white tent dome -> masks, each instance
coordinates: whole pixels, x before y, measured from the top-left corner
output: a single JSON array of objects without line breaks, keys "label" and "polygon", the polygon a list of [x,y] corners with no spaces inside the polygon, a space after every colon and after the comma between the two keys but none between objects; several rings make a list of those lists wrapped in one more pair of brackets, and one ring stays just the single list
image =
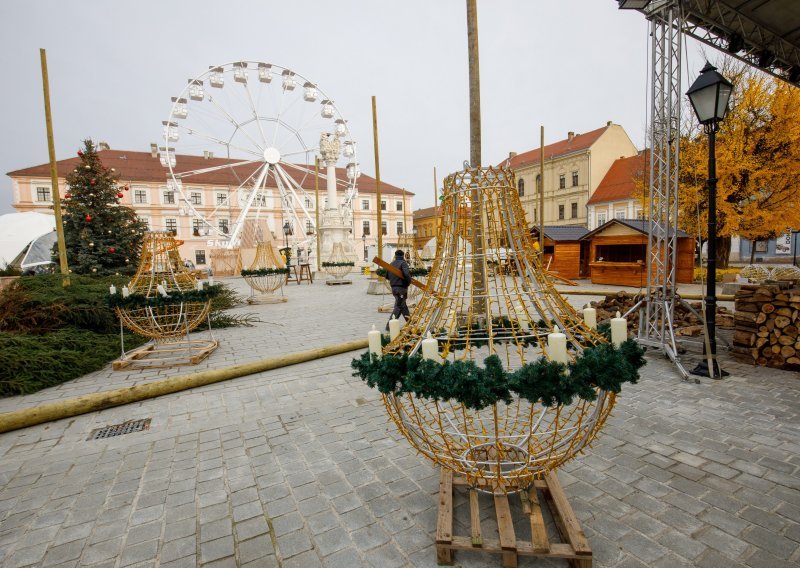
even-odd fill
[{"label": "white tent dome", "polygon": [[54,230],[55,226],[55,215],[35,212],[0,214],[0,268],[14,260],[32,240]]}]

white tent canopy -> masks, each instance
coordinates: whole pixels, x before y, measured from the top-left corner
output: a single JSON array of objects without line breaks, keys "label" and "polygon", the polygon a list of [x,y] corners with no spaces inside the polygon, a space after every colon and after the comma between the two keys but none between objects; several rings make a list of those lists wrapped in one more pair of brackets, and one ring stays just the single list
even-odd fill
[{"label": "white tent canopy", "polygon": [[0,267],[5,266],[16,258],[33,240],[54,230],[55,226],[55,216],[34,212],[0,214]]}]

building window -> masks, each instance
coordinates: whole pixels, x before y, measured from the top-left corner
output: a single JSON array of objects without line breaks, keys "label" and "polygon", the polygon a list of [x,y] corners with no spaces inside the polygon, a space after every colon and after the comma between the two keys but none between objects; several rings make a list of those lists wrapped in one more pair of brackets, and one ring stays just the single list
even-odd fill
[{"label": "building window", "polygon": [[386,211],[387,209],[387,203],[385,200],[381,200],[381,211]]},{"label": "building window", "polygon": [[578,204],[576,201],[575,203],[571,203],[571,218],[575,220],[578,216]]},{"label": "building window", "polygon": [[39,186],[41,187],[36,187],[37,202],[51,202],[51,187],[43,187]]},{"label": "building window", "polygon": [[202,205],[202,193],[200,192],[191,192],[190,195],[190,203],[193,205]]},{"label": "building window", "polygon": [[306,220],[306,235],[310,235],[314,233],[314,228],[313,224],[310,220]]},{"label": "building window", "polygon": [[381,224],[381,234],[385,236],[388,235],[388,230],[387,223],[386,221],[382,221]]},{"label": "building window", "polygon": [[201,232],[200,232],[203,225],[202,221],[196,218],[192,218],[192,232],[193,236],[201,236]]},{"label": "building window", "polygon": [[215,195],[215,201],[217,206],[226,205],[228,204],[228,194],[224,192],[217,192]]},{"label": "building window", "polygon": [[537,191],[541,191],[542,183],[541,174],[537,174],[536,179],[536,187]]},{"label": "building window", "polygon": [[139,216],[138,218],[140,222],[144,224],[145,227],[149,232],[150,228],[150,221],[149,217],[143,216]]},{"label": "building window", "polygon": [[369,236],[371,233],[370,226],[370,222],[369,220],[365,220],[363,221],[362,222],[362,235],[365,236]]},{"label": "building window", "polygon": [[173,191],[171,190],[165,190],[162,194],[162,203],[165,204],[175,204],[175,195]]},{"label": "building window", "polygon": [[598,227],[606,223],[607,219],[607,213],[605,212],[598,212],[597,215],[597,225]]},{"label": "building window", "polygon": [[562,204],[558,206],[558,219],[560,220],[564,220],[565,218],[565,206]]},{"label": "building window", "polygon": [[396,211],[401,212],[403,211],[403,202],[401,201],[396,201]]},{"label": "building window", "polygon": [[573,171],[572,174],[572,185],[573,187],[578,186],[578,171]]},{"label": "building window", "polygon": [[636,218],[639,219],[643,219],[645,218],[642,209],[636,209]]},{"label": "building window", "polygon": [[221,232],[225,234],[229,234],[229,221],[227,218],[223,218],[218,220],[218,227]]},{"label": "building window", "polygon": [[263,193],[259,192],[256,196],[253,202],[253,206],[261,208],[265,208],[267,205],[267,195]]},{"label": "building window", "polygon": [[173,218],[165,218],[165,230],[173,235],[177,235],[177,219]]},{"label": "building window", "polygon": [[538,209],[534,209],[533,212],[534,224],[538,223]]},{"label": "building window", "polygon": [[195,264],[198,265],[202,265],[206,264],[206,259],[205,250],[196,250],[195,253]]},{"label": "building window", "polygon": [[626,214],[625,210],[619,210],[615,212],[615,218],[618,219],[624,219],[626,218]]},{"label": "building window", "polygon": [[398,236],[404,233],[403,221],[398,221],[397,220],[396,225],[397,234]]},{"label": "building window", "polygon": [[313,209],[313,205],[311,199],[307,197],[305,199],[305,208],[308,209]]},{"label": "building window", "polygon": [[566,183],[565,174],[560,174],[559,177],[559,189],[565,189],[566,185]]},{"label": "building window", "polygon": [[524,181],[523,179],[519,179],[518,182],[518,193],[520,197],[523,197],[524,195],[525,186]]},{"label": "building window", "polygon": [[134,189],[134,204],[147,204],[147,190],[143,189]]},{"label": "building window", "polygon": [[364,211],[368,211],[370,208],[370,201],[367,199],[362,199],[361,202],[361,209]]}]

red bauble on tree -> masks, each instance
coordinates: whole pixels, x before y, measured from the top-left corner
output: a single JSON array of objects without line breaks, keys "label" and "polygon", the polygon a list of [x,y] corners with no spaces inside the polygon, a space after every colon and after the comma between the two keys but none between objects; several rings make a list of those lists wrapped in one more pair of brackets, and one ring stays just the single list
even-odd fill
[{"label": "red bauble on tree", "polygon": [[92,220],[92,216],[87,214],[85,217],[85,219],[88,223],[89,222]]},{"label": "red bauble on tree", "polygon": [[79,150],[77,153],[78,156],[81,157],[83,156],[83,152]]},{"label": "red bauble on tree", "polygon": [[123,188],[126,192],[127,190],[128,192],[129,188],[128,186],[124,186]]},{"label": "red bauble on tree", "polygon": [[118,192],[117,195],[118,198],[123,198],[124,194],[122,192]]},{"label": "red bauble on tree", "polygon": [[114,253],[116,252],[116,248],[115,247],[111,247],[107,250],[109,250],[109,253]]},{"label": "red bauble on tree", "polygon": [[71,194],[68,193],[64,195],[65,200],[66,199],[70,199],[71,198]]},{"label": "red bauble on tree", "polygon": [[90,181],[90,185],[95,185],[96,183],[97,182],[93,179],[91,180]]}]

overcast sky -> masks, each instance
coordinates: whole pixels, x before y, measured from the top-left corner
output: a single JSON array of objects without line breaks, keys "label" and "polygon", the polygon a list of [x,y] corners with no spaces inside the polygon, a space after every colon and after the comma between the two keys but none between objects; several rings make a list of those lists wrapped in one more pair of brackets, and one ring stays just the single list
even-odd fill
[{"label": "overcast sky", "polygon": [[[415,192],[414,208],[433,205],[433,169],[436,165],[440,180],[469,157],[466,13],[465,0],[284,0],[220,1],[157,0],[115,1],[3,0],[0,4],[0,67],[3,77],[0,104],[3,143],[0,158],[0,174],[48,161],[38,48],[47,50],[57,158],[73,157],[84,137],[107,141],[112,148],[147,151],[152,141],[163,145],[161,123],[169,113],[170,97],[178,94],[189,79],[204,72],[210,65],[239,60],[264,61],[292,69],[318,84],[336,103],[358,144],[362,172],[374,176],[371,95],[377,96],[381,179]],[[648,27],[641,13],[618,11],[616,0],[478,0],[484,164],[500,162],[511,151],[521,152],[539,146],[539,126],[544,125],[546,144],[564,138],[569,130],[581,133],[603,126],[609,119],[623,126],[639,149],[645,145]],[[687,77],[696,77],[702,64],[699,47],[689,41]],[[0,183],[0,213],[11,212],[11,180],[3,174]]]}]

